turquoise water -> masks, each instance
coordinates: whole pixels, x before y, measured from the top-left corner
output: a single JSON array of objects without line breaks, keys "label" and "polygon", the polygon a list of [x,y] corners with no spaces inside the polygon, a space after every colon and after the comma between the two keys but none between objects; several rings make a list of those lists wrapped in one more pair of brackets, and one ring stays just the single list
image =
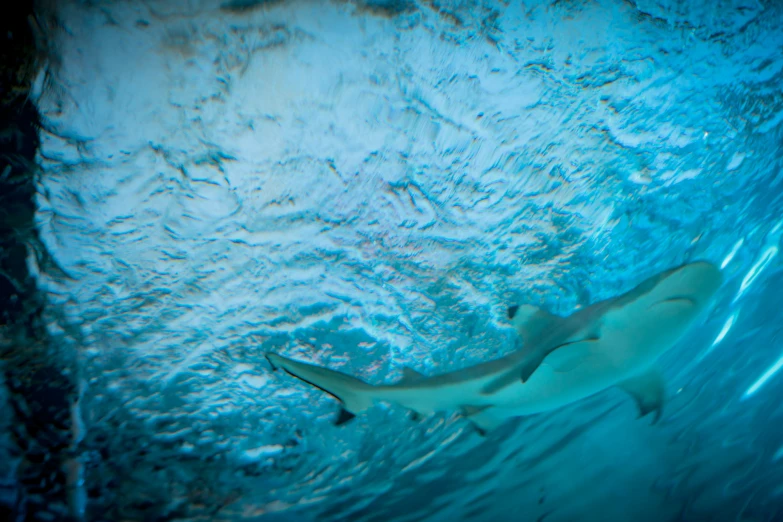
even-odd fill
[{"label": "turquoise water", "polygon": [[[40,289],[47,294],[49,330],[79,363],[87,519],[163,520],[356,521],[782,520],[783,516],[782,345],[780,340],[783,123],[783,11],[777,2],[748,1],[356,2],[222,2],[64,3],[56,8],[62,26],[54,32],[56,55],[33,94],[43,121],[36,223],[56,266],[34,266]],[[668,397],[661,422],[640,419],[630,398],[614,388],[558,410],[510,421],[482,439],[456,411],[413,420],[401,407],[380,404],[338,428],[336,400],[271,368],[263,355],[271,351],[356,375],[374,384],[395,382],[406,365],[428,374],[459,369],[509,353],[517,342],[505,312],[512,303],[531,303],[560,315],[623,292],[657,272],[699,258],[721,265],[725,279],[712,307],[661,361]]]}]

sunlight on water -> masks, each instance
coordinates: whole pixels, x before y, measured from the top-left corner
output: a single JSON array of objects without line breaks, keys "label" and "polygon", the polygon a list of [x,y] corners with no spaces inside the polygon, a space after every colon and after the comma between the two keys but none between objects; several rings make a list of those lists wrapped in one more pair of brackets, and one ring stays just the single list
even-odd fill
[{"label": "sunlight on water", "polygon": [[747,273],[742,282],[739,291],[734,299],[735,303],[746,291],[756,279],[775,257],[778,253],[779,250],[777,246],[769,246],[762,254],[759,259]]},{"label": "sunlight on water", "polygon": [[724,269],[732,260],[740,249],[744,242],[744,237],[736,242],[729,253],[724,259],[721,264],[721,269]]},{"label": "sunlight on water", "polygon": [[700,356],[698,360],[701,360],[711,353],[716,346],[723,341],[738,318],[739,314],[739,310],[736,310],[725,322],[723,326],[718,334],[712,343]]},{"label": "sunlight on water", "polygon": [[773,366],[768,369],[754,384],[750,386],[743,396],[743,398],[748,398],[755,394],[758,390],[768,382],[775,374],[783,368],[783,354]]},{"label": "sunlight on water", "polygon": [[737,311],[729,317],[721,330],[716,338],[712,344],[713,347],[722,341],[728,333],[733,324],[737,318],[739,312]]},{"label": "sunlight on water", "polygon": [[[96,456],[84,469],[89,511],[96,520],[182,520],[334,522],[582,520],[599,511],[604,521],[739,520],[749,502],[765,522],[777,514],[766,501],[783,474],[766,459],[781,446],[780,360],[757,378],[779,355],[773,332],[780,321],[779,216],[783,214],[779,169],[783,110],[783,5],[749,0],[387,1],[294,2],[241,0],[102,2],[58,1],[52,46],[58,52],[35,102],[43,116],[36,223],[51,260],[36,268],[49,328],[73,354],[89,392],[84,397],[86,454]],[[656,424],[636,419],[639,406],[615,387],[558,410],[513,420],[482,438],[456,411],[413,419],[402,407],[375,407],[336,427],[337,402],[325,393],[273,371],[263,354],[273,352],[380,383],[394,384],[405,366],[433,375],[467,368],[517,350],[521,343],[507,307],[528,304],[562,317],[629,290],[650,275],[698,259],[725,268],[724,282],[708,312],[667,354],[655,389],[671,399]],[[764,397],[738,406],[737,396],[752,397],[764,385]]]}]

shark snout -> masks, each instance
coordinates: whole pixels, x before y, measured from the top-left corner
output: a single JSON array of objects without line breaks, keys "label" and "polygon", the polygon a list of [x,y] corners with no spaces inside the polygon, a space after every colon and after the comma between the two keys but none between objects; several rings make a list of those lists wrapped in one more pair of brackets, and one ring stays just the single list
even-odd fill
[{"label": "shark snout", "polygon": [[711,263],[704,261],[697,261],[683,266],[673,271],[659,286],[656,303],[676,302],[689,303],[700,308],[706,306],[723,283],[723,275],[720,269]]}]

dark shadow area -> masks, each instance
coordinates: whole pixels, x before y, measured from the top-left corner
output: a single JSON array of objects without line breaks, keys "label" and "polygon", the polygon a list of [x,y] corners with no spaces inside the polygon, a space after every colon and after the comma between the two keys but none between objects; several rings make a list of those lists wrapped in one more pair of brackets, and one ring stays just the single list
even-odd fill
[{"label": "dark shadow area", "polygon": [[0,20],[0,34],[3,40],[0,50],[0,240],[0,411],[3,421],[0,425],[0,521],[72,520],[67,501],[67,478],[64,465],[71,443],[69,406],[72,394],[71,379],[50,341],[43,321],[44,297],[38,292],[28,264],[28,255],[44,256],[35,228],[35,155],[39,145],[39,117],[28,95],[38,65],[32,0],[26,0],[5,11]]}]

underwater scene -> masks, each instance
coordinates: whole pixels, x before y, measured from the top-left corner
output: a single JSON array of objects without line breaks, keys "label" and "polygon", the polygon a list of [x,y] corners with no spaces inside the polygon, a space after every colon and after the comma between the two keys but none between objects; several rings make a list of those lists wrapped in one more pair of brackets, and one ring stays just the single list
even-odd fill
[{"label": "underwater scene", "polygon": [[777,0],[53,0],[36,2],[28,18],[35,58],[23,102],[34,110],[35,147],[29,151],[26,220],[2,228],[20,249],[3,246],[26,283],[1,286],[9,307],[36,319],[6,323],[0,377],[0,514],[10,520],[340,522],[783,521],[783,145],[783,4]]}]

